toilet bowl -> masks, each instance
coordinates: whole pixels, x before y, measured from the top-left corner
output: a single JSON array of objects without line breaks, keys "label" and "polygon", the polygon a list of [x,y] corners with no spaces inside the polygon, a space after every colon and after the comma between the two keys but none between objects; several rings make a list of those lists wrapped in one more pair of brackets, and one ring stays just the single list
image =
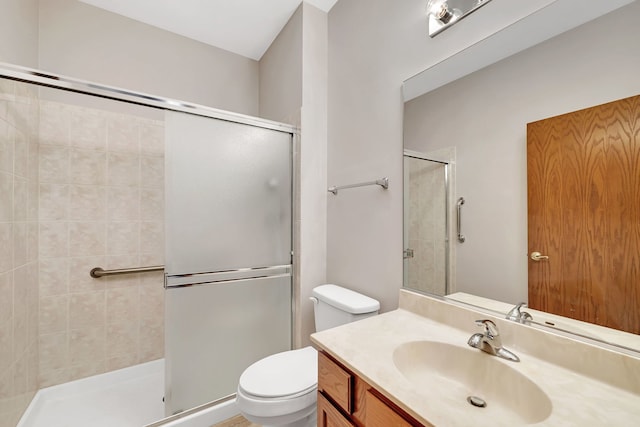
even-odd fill
[{"label": "toilet bowl", "polygon": [[[269,356],[256,362],[247,368],[240,377],[237,392],[236,402],[241,413],[247,420],[265,427],[316,427],[317,375],[317,351],[311,347],[305,347],[300,349],[287,351]],[[379,302],[373,299],[350,290],[331,284],[314,287],[312,294],[316,327],[318,331],[372,316],[378,314]]]},{"label": "toilet bowl", "polygon": [[251,422],[264,426],[311,427],[316,424],[317,362],[317,351],[311,347],[306,347],[301,349],[282,352],[262,359],[252,365],[244,371],[240,378],[237,393],[237,403],[243,416]]}]

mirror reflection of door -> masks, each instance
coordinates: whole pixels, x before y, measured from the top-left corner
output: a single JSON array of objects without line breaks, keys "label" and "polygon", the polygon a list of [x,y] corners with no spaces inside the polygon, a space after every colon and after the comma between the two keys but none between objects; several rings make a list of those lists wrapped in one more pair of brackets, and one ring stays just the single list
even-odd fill
[{"label": "mirror reflection of door", "polygon": [[527,124],[528,199],[529,307],[638,334],[640,330],[640,95]]},{"label": "mirror reflection of door", "polygon": [[404,286],[429,293],[444,296],[447,292],[447,165],[441,162],[415,157],[405,154],[404,159],[404,177],[405,181],[404,208]]}]

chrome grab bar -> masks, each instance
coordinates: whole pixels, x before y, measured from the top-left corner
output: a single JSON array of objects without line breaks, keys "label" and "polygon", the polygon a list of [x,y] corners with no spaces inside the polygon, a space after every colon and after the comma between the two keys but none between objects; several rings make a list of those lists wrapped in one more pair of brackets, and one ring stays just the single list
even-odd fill
[{"label": "chrome grab bar", "polygon": [[328,192],[330,192],[337,196],[338,191],[343,189],[359,187],[373,185],[379,185],[384,189],[388,189],[389,185],[389,179],[386,177],[373,181],[362,183],[348,185],[340,186],[333,186],[328,188]]},{"label": "chrome grab bar", "polygon": [[147,272],[160,271],[164,270],[164,265],[158,266],[141,267],[133,268],[117,269],[109,270],[105,270],[100,267],[93,268],[90,272],[90,276],[93,278],[99,278],[107,276],[129,274],[140,273]]},{"label": "chrome grab bar", "polygon": [[460,197],[457,202],[457,228],[458,240],[460,243],[464,243],[466,239],[466,238],[462,233],[462,220],[461,216],[462,206],[465,202],[465,199],[462,197]]}]

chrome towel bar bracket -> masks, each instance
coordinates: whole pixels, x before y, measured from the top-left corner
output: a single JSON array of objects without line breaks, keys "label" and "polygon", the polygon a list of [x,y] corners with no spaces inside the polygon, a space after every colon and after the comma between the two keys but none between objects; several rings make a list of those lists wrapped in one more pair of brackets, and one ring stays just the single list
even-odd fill
[{"label": "chrome towel bar bracket", "polygon": [[386,177],[373,181],[355,184],[340,186],[333,186],[328,188],[328,192],[330,192],[337,196],[338,191],[343,189],[359,187],[373,185],[380,185],[384,190],[388,189],[389,185],[389,179]]}]

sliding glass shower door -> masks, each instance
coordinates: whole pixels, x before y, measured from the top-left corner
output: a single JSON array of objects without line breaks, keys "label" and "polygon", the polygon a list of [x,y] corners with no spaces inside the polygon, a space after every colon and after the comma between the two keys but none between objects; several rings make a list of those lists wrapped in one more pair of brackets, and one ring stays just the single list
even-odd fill
[{"label": "sliding glass shower door", "polygon": [[259,126],[168,111],[165,122],[166,139],[166,257],[165,261],[166,293],[166,414],[170,415],[235,393],[240,373],[253,362],[265,356],[291,348],[292,286],[292,134]]}]

